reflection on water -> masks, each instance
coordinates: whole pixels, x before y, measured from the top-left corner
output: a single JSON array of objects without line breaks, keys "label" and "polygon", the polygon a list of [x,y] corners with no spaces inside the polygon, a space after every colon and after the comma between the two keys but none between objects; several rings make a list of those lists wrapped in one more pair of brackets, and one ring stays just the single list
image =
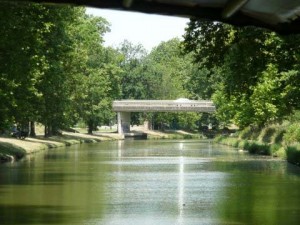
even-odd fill
[{"label": "reflection on water", "polygon": [[51,150],[33,155],[18,163],[0,165],[0,218],[1,224],[132,224],[212,224],[297,224],[300,220],[300,169],[283,161],[249,155],[228,147],[213,144],[208,142],[188,141],[135,141],[131,140],[96,144],[89,144],[62,149]]}]

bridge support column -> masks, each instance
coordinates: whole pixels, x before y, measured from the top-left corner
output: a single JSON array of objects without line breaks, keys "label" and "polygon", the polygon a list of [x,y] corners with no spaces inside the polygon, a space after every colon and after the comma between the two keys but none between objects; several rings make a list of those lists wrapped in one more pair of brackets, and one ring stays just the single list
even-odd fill
[{"label": "bridge support column", "polygon": [[117,113],[118,119],[118,133],[120,134],[129,133],[130,131],[131,115],[131,113],[129,112],[119,112]]}]

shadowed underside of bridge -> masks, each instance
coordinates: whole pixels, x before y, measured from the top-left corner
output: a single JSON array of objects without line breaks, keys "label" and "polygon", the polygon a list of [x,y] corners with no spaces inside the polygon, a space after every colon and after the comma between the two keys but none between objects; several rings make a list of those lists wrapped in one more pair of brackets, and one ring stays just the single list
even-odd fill
[{"label": "shadowed underside of bridge", "polygon": [[[194,18],[202,19],[204,18],[213,21],[220,21],[234,25],[241,26],[255,26],[264,27],[278,32],[283,34],[300,33],[300,5],[299,0],[9,0],[12,1],[31,1],[36,2],[69,3],[80,5],[84,5],[93,7],[115,9],[129,11],[135,11],[147,13],[156,13],[166,15],[173,15]],[[0,1],[9,1],[7,0],[0,0]]]},{"label": "shadowed underside of bridge", "polygon": [[215,112],[215,107],[212,101],[203,100],[199,101],[190,100],[186,99],[180,99],[176,100],[122,100],[113,102],[113,111],[118,112],[118,130],[119,134],[130,133],[131,112],[200,112],[211,113]]}]

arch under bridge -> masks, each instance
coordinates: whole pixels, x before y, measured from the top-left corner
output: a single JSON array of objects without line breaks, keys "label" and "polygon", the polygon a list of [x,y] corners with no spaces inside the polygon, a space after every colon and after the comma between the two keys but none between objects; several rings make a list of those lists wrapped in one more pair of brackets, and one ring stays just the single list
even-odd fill
[{"label": "arch under bridge", "polygon": [[196,100],[182,99],[175,100],[122,100],[114,101],[112,107],[113,105],[113,111],[117,112],[118,118],[118,133],[121,134],[128,133],[130,132],[131,112],[201,112],[212,113],[216,110],[214,105],[212,101],[204,100],[194,101]]}]

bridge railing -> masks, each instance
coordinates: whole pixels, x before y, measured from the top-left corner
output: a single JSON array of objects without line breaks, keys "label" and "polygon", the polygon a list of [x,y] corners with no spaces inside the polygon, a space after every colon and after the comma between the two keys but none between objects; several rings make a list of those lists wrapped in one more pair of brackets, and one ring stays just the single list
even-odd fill
[{"label": "bridge railing", "polygon": [[154,111],[158,112],[159,111],[163,112],[166,111],[166,112],[173,111],[192,111],[207,112],[211,112],[215,111],[215,107],[212,101],[202,100],[204,101],[193,101],[191,100],[187,101],[183,101],[157,100],[122,100],[118,101],[114,101],[113,104],[113,110],[116,111],[138,112],[149,111],[149,112]]}]

